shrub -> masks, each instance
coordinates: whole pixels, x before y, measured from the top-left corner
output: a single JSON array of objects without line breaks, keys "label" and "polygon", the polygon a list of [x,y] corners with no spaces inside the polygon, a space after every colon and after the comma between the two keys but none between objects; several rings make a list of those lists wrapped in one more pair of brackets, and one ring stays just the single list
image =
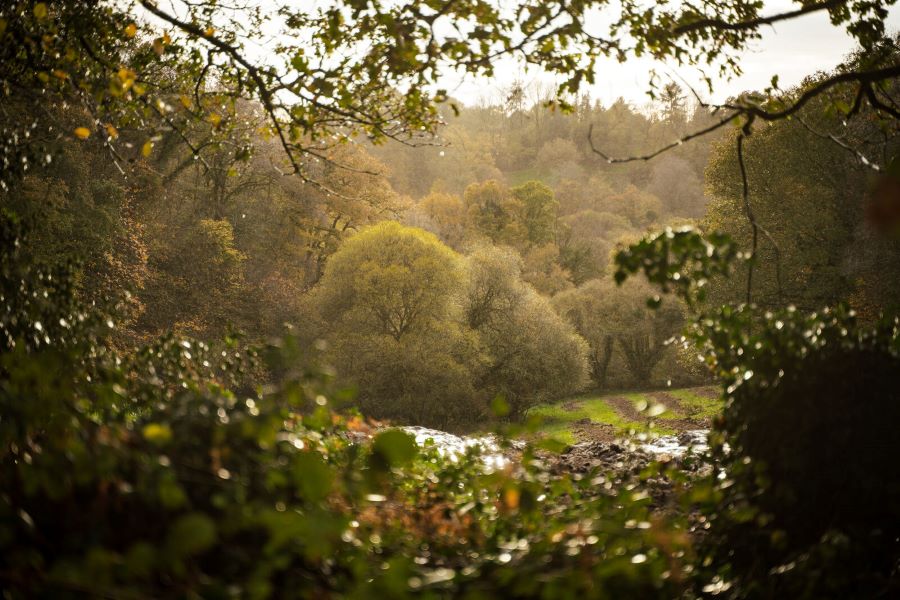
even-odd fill
[{"label": "shrub", "polygon": [[714,450],[723,479],[709,482],[716,501],[705,508],[712,527],[706,548],[717,565],[729,573],[739,597],[841,598],[900,594],[896,568],[900,565],[900,474],[896,464],[896,425],[900,416],[900,320],[888,320],[873,328],[858,325],[851,311],[839,308],[811,315],[788,310],[759,318],[750,308],[724,314],[702,334],[711,362],[723,376],[727,407],[716,429]]}]

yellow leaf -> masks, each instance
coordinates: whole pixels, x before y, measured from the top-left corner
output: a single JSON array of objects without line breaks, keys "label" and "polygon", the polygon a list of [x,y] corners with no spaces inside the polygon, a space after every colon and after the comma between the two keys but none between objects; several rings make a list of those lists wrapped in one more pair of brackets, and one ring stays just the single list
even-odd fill
[{"label": "yellow leaf", "polygon": [[519,490],[513,487],[510,487],[506,489],[505,488],[503,497],[504,503],[509,509],[514,509],[518,508],[519,504],[520,494]]},{"label": "yellow leaf", "polygon": [[79,127],[74,130],[75,136],[83,140],[88,138],[91,134],[91,130],[86,127]]},{"label": "yellow leaf", "polygon": [[123,67],[119,69],[118,74],[119,79],[123,82],[123,84],[129,85],[134,82],[135,77],[136,79],[136,74],[133,70],[129,69]]},{"label": "yellow leaf", "polygon": [[172,438],[172,431],[169,425],[165,424],[151,423],[143,427],[143,432],[144,438],[151,442],[158,444],[163,444],[169,442]]},{"label": "yellow leaf", "polygon": [[205,30],[204,34],[209,37],[214,35],[215,31],[215,27],[210,26]]},{"label": "yellow leaf", "polygon": [[132,23],[126,27],[124,31],[126,36],[129,38],[133,38],[136,34],[137,32],[137,28],[136,24]]},{"label": "yellow leaf", "polygon": [[185,95],[181,95],[180,98],[181,103],[186,109],[190,109],[192,104],[190,99],[189,97]]},{"label": "yellow leaf", "polygon": [[152,48],[154,52],[161,57],[165,50],[164,45],[161,39],[158,38],[153,41]]},{"label": "yellow leaf", "polygon": [[68,74],[64,71],[57,69],[53,71],[53,75],[58,78],[62,80],[64,80],[68,78]]},{"label": "yellow leaf", "polygon": [[222,120],[222,117],[216,113],[211,113],[207,118],[207,119],[214,127],[218,127]]},{"label": "yellow leaf", "polygon": [[109,137],[114,139],[118,137],[119,133],[116,127],[111,124],[107,124],[105,127]]},{"label": "yellow leaf", "polygon": [[149,140],[142,145],[141,153],[145,158],[150,156],[154,145],[152,141]]},{"label": "yellow leaf", "polygon": [[33,9],[33,13],[36,18],[41,19],[45,19],[48,14],[48,10],[46,4],[42,2],[35,4]]},{"label": "yellow leaf", "polygon": [[171,39],[168,33],[164,33],[161,39],[162,41],[165,45],[169,45],[171,43]]}]

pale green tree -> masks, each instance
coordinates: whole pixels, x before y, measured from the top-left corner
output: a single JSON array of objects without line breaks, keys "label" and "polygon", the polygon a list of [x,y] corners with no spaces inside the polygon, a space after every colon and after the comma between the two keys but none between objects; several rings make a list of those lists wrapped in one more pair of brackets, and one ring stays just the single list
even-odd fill
[{"label": "pale green tree", "polygon": [[340,380],[358,387],[360,406],[366,414],[439,427],[477,418],[470,366],[476,345],[461,323],[461,292],[464,288],[464,272],[461,258],[430,233],[393,222],[384,222],[363,230],[344,242],[328,262],[322,279],[314,293],[314,303],[323,324],[324,336],[330,347],[329,356],[337,368]]},{"label": "pale green tree", "polygon": [[540,402],[568,396],[581,390],[588,381],[587,344],[572,327],[556,314],[548,301],[521,279],[522,262],[512,249],[485,247],[474,252],[468,259],[469,283],[465,307],[468,322],[477,336],[486,361],[478,377],[478,385],[491,395],[500,394],[506,398],[513,417],[520,417],[528,407]]}]

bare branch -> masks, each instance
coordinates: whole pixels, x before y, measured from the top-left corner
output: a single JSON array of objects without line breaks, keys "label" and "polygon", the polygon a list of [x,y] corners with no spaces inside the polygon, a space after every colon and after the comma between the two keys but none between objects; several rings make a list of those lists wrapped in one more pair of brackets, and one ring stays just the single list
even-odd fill
[{"label": "bare branch", "polygon": [[803,119],[798,114],[795,118],[799,123],[811,133],[816,136],[821,138],[830,140],[839,146],[852,153],[856,156],[860,163],[869,168],[877,172],[882,170],[881,166],[867,157],[861,152],[848,144],[841,139],[834,135],[829,133],[823,133],[813,128]]},{"label": "bare branch", "polygon": [[753,275],[758,243],[758,233],[762,233],[772,245],[775,255],[775,260],[777,296],[780,303],[782,296],[781,263],[780,249],[771,234],[757,222],[749,197],[749,187],[746,166],[744,161],[743,144],[745,138],[750,130],[751,120],[742,129],[737,138],[737,156],[740,169],[742,185],[742,197],[745,213],[750,223],[752,231],[751,254],[748,264],[748,273],[746,291],[746,303],[751,304]]},{"label": "bare branch", "polygon": [[636,156],[621,158],[612,157],[597,149],[592,140],[593,124],[589,125],[588,140],[593,152],[605,159],[610,164],[617,164],[641,161],[648,161],[659,155],[685,143],[693,139],[701,137],[721,128],[730,123],[736,118],[742,115],[742,111],[736,110],[707,127],[688,134],[669,144],[647,154]]},{"label": "bare branch", "polygon": [[900,112],[880,101],[871,89],[871,84],[900,76],[900,64],[867,71],[851,71],[830,77],[807,89],[788,106],[780,110],[772,111],[764,109],[758,105],[745,103],[711,105],[716,109],[727,109],[731,111],[727,116],[707,127],[691,133],[673,142],[646,154],[628,157],[613,157],[596,148],[592,140],[592,124],[589,130],[588,138],[592,151],[602,157],[610,164],[628,163],[638,161],[647,161],[688,141],[712,133],[737,118],[746,118],[746,124],[756,118],[770,122],[785,119],[794,115],[812,100],[826,91],[840,84],[855,82],[861,84],[851,112],[859,111],[860,94],[865,94],[873,108],[889,114],[895,118],[900,120]]},{"label": "bare branch", "polygon": [[769,16],[731,23],[722,19],[710,18],[701,19],[675,27],[672,32],[678,36],[706,29],[712,29],[732,31],[744,31],[756,29],[762,26],[769,25],[782,21],[789,20],[815,12],[826,10],[849,4],[848,0],[831,0],[820,3],[807,5],[799,9]]}]

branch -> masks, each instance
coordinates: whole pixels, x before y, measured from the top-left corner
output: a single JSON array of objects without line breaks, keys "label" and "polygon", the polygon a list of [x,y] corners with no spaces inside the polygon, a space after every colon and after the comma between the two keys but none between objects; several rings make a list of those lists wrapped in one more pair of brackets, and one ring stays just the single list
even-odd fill
[{"label": "branch", "polygon": [[803,119],[799,116],[796,116],[797,121],[812,134],[823,139],[829,139],[839,146],[852,153],[857,157],[861,164],[872,169],[878,173],[882,170],[880,166],[866,157],[863,153],[846,143],[835,135],[823,133],[816,130],[812,127]]},{"label": "branch", "polygon": [[751,225],[752,235],[751,256],[748,262],[748,271],[746,295],[746,301],[749,306],[752,296],[752,282],[758,242],[758,235],[761,231],[772,245],[775,253],[775,261],[777,292],[779,303],[782,299],[781,264],[781,256],[780,249],[771,234],[764,228],[758,224],[749,199],[749,186],[743,151],[743,140],[749,133],[752,119],[746,123],[739,134],[737,140],[737,154],[742,183],[742,196],[745,212]]},{"label": "branch", "polygon": [[648,161],[663,153],[668,151],[689,141],[706,135],[727,125],[742,114],[741,110],[736,110],[707,127],[688,134],[669,144],[647,154],[636,156],[621,158],[612,157],[597,149],[592,140],[593,124],[589,125],[588,140],[592,151],[602,157],[610,164],[616,164],[640,161]]},{"label": "branch", "polygon": [[885,104],[878,98],[871,86],[865,86],[865,93],[867,98],[874,109],[885,112],[894,118],[900,120],[900,113],[896,109]]},{"label": "branch", "polygon": [[588,138],[592,151],[602,157],[610,164],[616,164],[640,161],[647,161],[688,141],[701,137],[719,129],[735,119],[743,117],[747,119],[746,125],[756,118],[770,122],[786,119],[799,111],[813,99],[828,90],[842,83],[856,82],[861,85],[850,114],[858,112],[861,99],[861,94],[865,94],[874,109],[884,111],[900,121],[900,112],[880,101],[871,89],[871,84],[900,76],[900,64],[888,67],[867,71],[841,73],[821,81],[812,87],[807,89],[790,105],[780,111],[767,111],[759,106],[744,103],[716,105],[712,107],[717,110],[726,109],[732,111],[727,116],[707,127],[691,133],[675,141],[647,154],[627,157],[613,157],[595,148],[592,139],[593,124],[589,129]]},{"label": "branch", "polygon": [[206,41],[226,54],[237,63],[244,67],[258,90],[260,99],[275,129],[283,148],[287,154],[295,173],[299,175],[306,181],[306,177],[302,173],[302,168],[292,153],[282,127],[276,115],[276,109],[272,101],[271,91],[265,81],[259,69],[245,58],[237,47],[227,43],[203,30],[198,26],[181,20],[158,8],[152,0],[140,0],[141,5],[152,14],[191,35]]},{"label": "branch", "polygon": [[788,20],[823,10],[827,10],[848,4],[848,0],[831,0],[821,3],[808,5],[796,10],[777,14],[765,17],[761,17],[733,23],[718,18],[705,18],[672,28],[672,33],[678,36],[710,28],[731,31],[743,31],[756,29],[765,25],[771,25],[777,22]]}]

